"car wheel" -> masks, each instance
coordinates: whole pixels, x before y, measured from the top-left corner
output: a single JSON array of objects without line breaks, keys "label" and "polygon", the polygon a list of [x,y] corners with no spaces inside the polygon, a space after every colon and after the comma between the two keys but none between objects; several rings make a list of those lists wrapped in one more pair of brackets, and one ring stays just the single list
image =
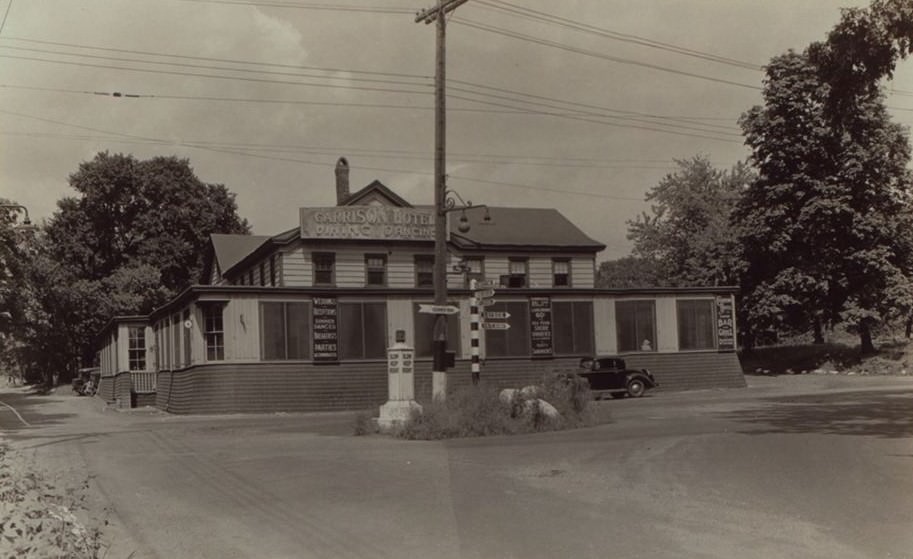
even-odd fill
[{"label": "car wheel", "polygon": [[641,397],[644,393],[646,389],[643,381],[638,379],[634,379],[628,382],[627,389],[627,394],[634,398]]}]

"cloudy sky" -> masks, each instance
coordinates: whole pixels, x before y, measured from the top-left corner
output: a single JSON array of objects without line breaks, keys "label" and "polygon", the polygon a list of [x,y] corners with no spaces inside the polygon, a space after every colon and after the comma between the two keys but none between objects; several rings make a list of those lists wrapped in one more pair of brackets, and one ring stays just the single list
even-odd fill
[{"label": "cloudy sky", "polygon": [[[27,205],[34,222],[51,216],[60,198],[72,194],[67,176],[100,151],[132,153],[139,158],[175,154],[189,159],[201,180],[224,184],[237,195],[240,214],[250,221],[256,234],[274,234],[296,225],[297,207],[335,204],[333,165],[340,155],[350,160],[353,191],[377,179],[415,204],[433,200],[433,121],[434,27],[415,23],[414,14],[437,0],[0,0],[0,196]],[[866,3],[840,0],[470,0],[453,14],[448,25],[448,185],[468,200],[494,205],[556,208],[607,247],[600,259],[614,259],[629,253],[625,222],[647,208],[643,195],[674,167],[673,160],[704,154],[719,167],[728,168],[747,155],[735,122],[741,113],[760,101],[761,68],[771,57],[821,39],[839,18],[839,8]],[[913,61],[907,61],[889,86],[888,104],[899,123],[913,125]]]}]

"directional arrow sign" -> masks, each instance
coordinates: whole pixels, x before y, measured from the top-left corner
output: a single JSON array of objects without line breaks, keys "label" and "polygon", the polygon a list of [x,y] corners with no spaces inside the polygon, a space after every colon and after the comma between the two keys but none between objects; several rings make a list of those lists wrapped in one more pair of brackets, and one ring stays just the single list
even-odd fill
[{"label": "directional arrow sign", "polygon": [[505,320],[511,317],[510,312],[502,311],[488,311],[484,313],[486,319],[496,319]]},{"label": "directional arrow sign", "polygon": [[449,305],[420,304],[418,313],[435,314],[455,314],[459,313],[459,308],[455,306]]},{"label": "directional arrow sign", "polygon": [[491,287],[486,289],[481,289],[474,292],[475,297],[480,298],[489,298],[494,296],[495,292]]},{"label": "directional arrow sign", "polygon": [[495,304],[495,302],[493,298],[490,298],[486,299],[482,299],[479,301],[479,305],[484,307],[485,306],[490,306]]},{"label": "directional arrow sign", "polygon": [[482,325],[483,329],[490,330],[488,329],[495,330],[506,330],[510,328],[510,324],[505,322],[483,322]]},{"label": "directional arrow sign", "polygon": [[475,286],[476,289],[492,289],[498,287],[499,285],[498,283],[491,280],[477,280]]}]

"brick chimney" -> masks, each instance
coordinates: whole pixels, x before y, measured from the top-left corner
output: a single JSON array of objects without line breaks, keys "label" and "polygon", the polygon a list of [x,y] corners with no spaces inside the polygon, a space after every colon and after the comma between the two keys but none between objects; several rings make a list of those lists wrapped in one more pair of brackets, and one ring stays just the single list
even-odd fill
[{"label": "brick chimney", "polygon": [[350,197],[349,180],[349,165],[345,157],[340,157],[337,162],[335,170],[336,182],[337,205],[341,205]]}]

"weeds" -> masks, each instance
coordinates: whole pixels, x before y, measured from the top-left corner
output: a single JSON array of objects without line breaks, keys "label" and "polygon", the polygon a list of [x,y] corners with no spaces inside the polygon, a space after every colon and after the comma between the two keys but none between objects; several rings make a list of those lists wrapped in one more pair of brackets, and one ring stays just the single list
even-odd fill
[{"label": "weeds", "polygon": [[[450,393],[445,400],[425,405],[422,411],[414,413],[395,434],[401,438],[427,440],[496,435],[506,435],[578,427],[592,424],[594,416],[591,412],[592,395],[585,380],[576,375],[558,374],[547,374],[540,386],[505,402],[500,397],[500,391],[497,387],[485,384],[459,388]],[[542,401],[552,405],[559,413],[558,418],[550,415]]]},{"label": "weeds", "polygon": [[100,529],[88,529],[81,523],[74,512],[83,507],[83,499],[74,491],[62,492],[35,472],[31,471],[21,474],[13,471],[8,448],[0,444],[0,519],[0,541],[4,549],[11,549],[16,557],[63,557],[77,559],[97,559],[103,547]]}]

